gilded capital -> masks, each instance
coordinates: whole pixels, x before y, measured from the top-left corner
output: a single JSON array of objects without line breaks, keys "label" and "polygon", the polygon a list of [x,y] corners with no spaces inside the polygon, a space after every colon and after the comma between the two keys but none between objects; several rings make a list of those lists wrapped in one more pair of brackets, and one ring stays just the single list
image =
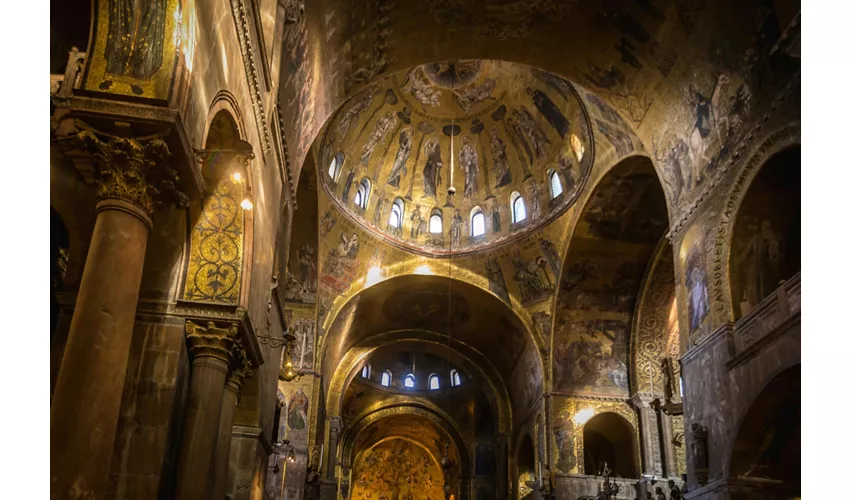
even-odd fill
[{"label": "gilded capital", "polygon": [[221,327],[212,321],[208,321],[205,326],[200,325],[191,320],[186,320],[185,328],[188,347],[192,358],[205,357],[213,357],[229,363],[238,328],[238,324],[234,322],[227,322],[225,327]]},{"label": "gilded capital", "polygon": [[85,130],[76,134],[77,141],[96,159],[97,169],[95,178],[97,185],[98,198],[103,199],[120,199],[141,207],[148,215],[164,205],[175,205],[182,208],[188,206],[188,197],[177,189],[179,178],[176,172],[165,164],[164,160],[171,155],[166,143],[160,137],[142,141],[129,137],[110,136],[104,142],[93,131]]}]

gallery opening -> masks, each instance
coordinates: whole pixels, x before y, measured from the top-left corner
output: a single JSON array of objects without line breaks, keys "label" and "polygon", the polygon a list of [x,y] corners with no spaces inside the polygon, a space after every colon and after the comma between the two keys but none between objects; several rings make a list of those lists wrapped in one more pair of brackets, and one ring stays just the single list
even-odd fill
[{"label": "gallery opening", "polygon": [[562,500],[801,499],[801,28],[799,0],[427,0],[68,0],[50,3],[50,491],[54,500]]}]

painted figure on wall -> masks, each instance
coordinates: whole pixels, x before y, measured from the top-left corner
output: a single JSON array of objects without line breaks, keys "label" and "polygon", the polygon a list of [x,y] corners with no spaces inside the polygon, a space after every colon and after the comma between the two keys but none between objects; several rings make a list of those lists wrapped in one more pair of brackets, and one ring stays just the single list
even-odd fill
[{"label": "painted figure on wall", "polygon": [[363,91],[362,97],[355,102],[344,114],[340,121],[336,131],[337,138],[341,141],[344,139],[352,124],[356,122],[360,114],[368,109],[371,105],[375,95],[379,92],[380,87],[376,85],[372,85]]},{"label": "painted figure on wall", "polygon": [[539,243],[540,249],[548,264],[553,273],[553,275],[556,279],[560,274],[561,270],[561,265],[560,258],[554,244],[549,240],[545,238],[542,238]]},{"label": "painted figure on wall", "polygon": [[309,399],[303,391],[303,388],[299,387],[297,391],[292,396],[289,403],[288,422],[290,429],[297,430],[302,430],[306,428],[308,421],[308,415]]},{"label": "painted figure on wall", "polygon": [[526,87],[526,92],[532,99],[535,106],[558,133],[563,140],[569,130],[569,122],[564,116],[551,99],[542,91]]},{"label": "painted figure on wall", "polygon": [[511,174],[507,159],[506,146],[495,128],[490,128],[488,132],[490,136],[490,143],[491,151],[494,163],[493,168],[494,177],[496,181],[496,189],[511,183]]},{"label": "painted figure on wall", "polygon": [[[165,36],[166,20],[169,13],[166,0],[153,0],[142,2],[131,0],[114,0],[109,2],[109,26],[105,50],[106,62],[106,74],[111,75],[128,77],[138,80],[150,80],[162,64]],[[133,89],[135,93],[141,94],[140,90]]]},{"label": "painted figure on wall", "polygon": [[479,159],[478,154],[475,148],[470,142],[468,136],[464,135],[462,139],[462,145],[459,157],[460,163],[463,169],[465,177],[464,184],[464,196],[469,197],[474,196],[477,192],[477,176],[479,165]]},{"label": "painted figure on wall", "polygon": [[576,336],[574,340],[559,343],[555,350],[555,376],[557,386],[563,390],[575,389],[606,394],[624,394],[628,391],[627,368],[623,360],[627,357],[626,326],[621,320],[589,320],[585,322],[574,322],[572,327]]},{"label": "painted figure on wall", "polygon": [[754,218],[745,219],[750,236],[738,258],[744,273],[743,291],[740,304],[741,313],[745,314],[763,300],[773,289],[775,284],[768,282],[768,271],[776,268],[781,262],[780,245],[776,234],[771,226],[770,220],[758,220]]},{"label": "painted figure on wall", "polygon": [[341,196],[342,202],[347,204],[355,175],[353,168],[348,174]]},{"label": "painted figure on wall", "polygon": [[600,120],[596,119],[595,122],[600,131],[611,144],[614,147],[618,157],[621,158],[632,152],[634,150],[634,146],[629,135]]},{"label": "painted figure on wall", "polygon": [[364,168],[368,166],[372,154],[382,139],[394,130],[398,123],[398,119],[391,112],[387,112],[382,118],[378,119],[373,130],[366,142],[363,146],[361,156],[361,164]]},{"label": "painted figure on wall", "polygon": [[529,193],[529,211],[531,220],[538,220],[541,216],[541,206],[540,193],[539,188],[536,181],[532,180],[529,186],[528,195]]},{"label": "painted figure on wall", "polygon": [[544,162],[547,158],[547,153],[546,149],[550,142],[548,138],[539,125],[534,119],[531,114],[523,105],[519,107],[511,110],[511,118],[506,122],[512,127],[528,153],[530,162],[533,166],[535,159],[539,162]]},{"label": "painted figure on wall", "polygon": [[573,438],[575,434],[573,422],[568,411],[564,411],[555,422],[554,429],[554,434],[558,452],[558,459],[555,465],[558,470],[563,473],[570,473],[577,463]]},{"label": "painted figure on wall", "polygon": [[402,87],[403,91],[407,92],[417,100],[421,104],[423,111],[428,107],[437,107],[440,103],[441,91],[432,87],[429,81],[422,74],[421,67],[415,67],[408,75]]},{"label": "painted figure on wall", "polygon": [[426,144],[425,148],[426,160],[426,164],[423,170],[424,191],[425,195],[436,199],[436,188],[441,185],[442,181],[440,173],[443,165],[442,161],[439,141],[437,137],[431,137]]},{"label": "painted figure on wall", "polygon": [[513,263],[515,270],[514,279],[519,286],[524,304],[532,302],[547,296],[552,292],[552,281],[546,269],[546,260],[541,256],[534,260],[529,264],[516,253],[513,259]]},{"label": "painted figure on wall", "polygon": [[485,263],[485,266],[488,278],[489,290],[502,299],[505,303],[510,304],[510,301],[506,286],[505,280],[500,266],[498,262],[495,258],[488,258]]},{"label": "painted figure on wall", "polygon": [[355,232],[349,237],[342,233],[338,244],[331,249],[326,260],[323,272],[322,282],[333,290],[338,293],[342,293],[347,290],[354,278],[354,272],[358,263],[357,258],[360,246],[358,237]]},{"label": "painted figure on wall", "polygon": [[672,197],[674,203],[679,199],[684,190],[688,190],[692,187],[691,168],[691,161],[687,144],[681,139],[674,140],[668,150],[659,155],[659,149],[653,138],[654,150],[654,155],[657,162],[661,164],[663,174],[662,179]]},{"label": "painted figure on wall", "polygon": [[490,213],[492,225],[492,230],[496,233],[501,232],[501,221],[499,205],[495,200],[491,206]]},{"label": "painted figure on wall", "polygon": [[464,111],[464,113],[468,113],[474,104],[477,104],[489,99],[494,99],[491,94],[495,88],[496,82],[494,78],[485,78],[479,85],[470,85],[454,91],[459,104]]},{"label": "painted figure on wall", "polygon": [[450,232],[452,244],[453,246],[458,247],[460,244],[461,229],[463,225],[463,220],[460,214],[459,210],[455,209],[451,224]]},{"label": "painted figure on wall", "polygon": [[315,292],[317,276],[316,271],[316,253],[315,248],[307,244],[302,244],[298,251],[298,255],[300,276],[300,283],[310,292]]},{"label": "painted figure on wall", "polygon": [[688,294],[688,307],[690,322],[690,330],[693,331],[700,327],[707,316],[709,311],[709,300],[707,282],[707,277],[704,268],[704,257],[701,245],[698,241],[689,251],[686,261],[685,282]]},{"label": "painted figure on wall", "polygon": [[410,219],[411,223],[410,234],[410,238],[415,240],[419,238],[420,235],[425,223],[422,217],[421,212],[420,205],[416,205],[411,215]]},{"label": "painted figure on wall", "polygon": [[412,127],[406,127],[401,132],[399,136],[399,148],[396,154],[394,162],[387,181],[387,184],[397,188],[402,176],[406,175],[407,171],[406,164],[410,155],[414,132]]},{"label": "painted figure on wall", "polygon": [[319,226],[319,235],[321,239],[326,236],[336,223],[336,219],[330,210],[327,210],[322,216]]}]

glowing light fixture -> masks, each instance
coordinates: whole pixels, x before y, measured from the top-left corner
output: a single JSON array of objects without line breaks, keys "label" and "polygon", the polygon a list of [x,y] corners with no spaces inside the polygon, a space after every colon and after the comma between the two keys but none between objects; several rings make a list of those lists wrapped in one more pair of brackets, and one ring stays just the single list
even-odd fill
[{"label": "glowing light fixture", "polygon": [[231,179],[233,182],[238,184],[242,182],[242,176],[241,172],[237,171],[234,171],[231,175]]},{"label": "glowing light fixture", "polygon": [[301,374],[294,369],[292,358],[292,347],[297,338],[290,334],[285,334],[283,337],[284,342],[283,346],[282,361],[282,365],[279,376],[280,379],[288,382],[292,381],[301,376]]},{"label": "glowing light fixture", "polygon": [[253,204],[250,198],[246,196],[242,201],[240,205],[244,210],[249,211],[253,209]]},{"label": "glowing light fixture", "polygon": [[596,412],[594,408],[590,407],[589,408],[585,408],[577,412],[574,418],[574,422],[579,425],[583,425],[584,424],[594,417]]}]

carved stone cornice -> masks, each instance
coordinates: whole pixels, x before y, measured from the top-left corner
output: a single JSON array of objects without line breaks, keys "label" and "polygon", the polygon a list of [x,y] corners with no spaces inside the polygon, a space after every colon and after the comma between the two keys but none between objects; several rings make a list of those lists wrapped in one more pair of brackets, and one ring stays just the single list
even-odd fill
[{"label": "carved stone cornice", "polygon": [[95,161],[95,170],[94,181],[97,187],[98,198],[102,200],[118,199],[132,204],[141,208],[149,215],[162,206],[169,205],[185,208],[189,202],[188,197],[178,189],[179,177],[176,172],[163,162],[171,155],[167,144],[160,138],[156,137],[145,140],[129,137],[107,136],[102,139],[91,130],[84,130],[76,134],[74,139],[75,145],[88,152]]},{"label": "carved stone cornice", "polygon": [[269,131],[263,99],[263,93],[261,87],[254,55],[253,42],[244,0],[231,0],[231,6],[246,74],[248,81],[253,109],[259,131],[264,154],[268,154],[272,151]]},{"label": "carved stone cornice", "polygon": [[208,321],[204,326],[187,319],[185,325],[186,338],[190,354],[193,359],[208,357],[217,359],[230,364],[231,354],[238,330],[238,324],[233,322],[218,322]]}]

